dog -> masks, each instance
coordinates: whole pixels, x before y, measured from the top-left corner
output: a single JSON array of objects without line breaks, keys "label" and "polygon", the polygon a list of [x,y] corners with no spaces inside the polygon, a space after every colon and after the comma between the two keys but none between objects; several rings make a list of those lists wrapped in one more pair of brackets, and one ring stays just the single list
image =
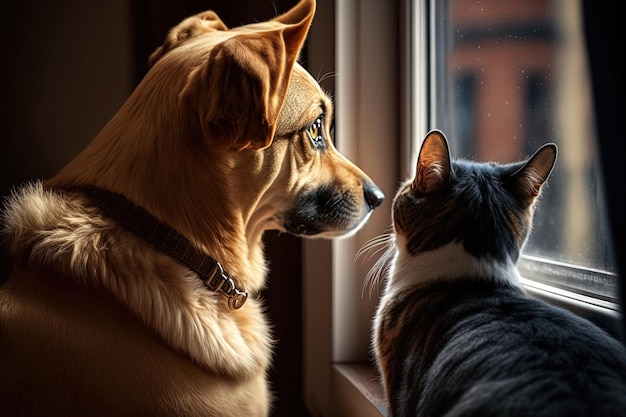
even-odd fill
[{"label": "dog", "polygon": [[271,407],[271,392],[266,376],[271,357],[272,339],[261,301],[256,296],[265,283],[266,269],[262,243],[263,231],[273,229],[303,237],[336,238],[356,233],[385,196],[366,174],[336,151],[330,137],[333,103],[297,60],[315,12],[314,0],[303,0],[289,11],[271,20],[229,29],[212,10],[187,18],[170,31],[162,45],[149,57],[150,69],[133,93],[90,144],[52,178],[22,185],[5,202],[2,218],[2,240],[15,265],[7,281],[0,289],[0,402],[3,415],[48,416],[267,416]]}]

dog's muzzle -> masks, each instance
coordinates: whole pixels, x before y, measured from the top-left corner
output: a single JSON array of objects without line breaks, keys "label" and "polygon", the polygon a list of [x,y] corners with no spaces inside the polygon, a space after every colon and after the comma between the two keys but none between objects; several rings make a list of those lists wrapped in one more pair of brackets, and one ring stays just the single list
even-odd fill
[{"label": "dog's muzzle", "polygon": [[384,194],[378,187],[371,182],[367,182],[362,188],[362,195],[356,195],[352,192],[343,190],[331,185],[320,186],[299,196],[293,209],[286,214],[284,226],[287,232],[299,236],[310,236],[322,235],[330,237],[341,236],[357,230],[364,224],[373,210],[380,206],[384,199]]}]

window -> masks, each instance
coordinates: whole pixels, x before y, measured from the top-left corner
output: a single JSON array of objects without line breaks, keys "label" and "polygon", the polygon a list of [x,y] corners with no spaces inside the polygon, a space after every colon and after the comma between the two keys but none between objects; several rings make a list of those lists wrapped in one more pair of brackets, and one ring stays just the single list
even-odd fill
[{"label": "window", "polygon": [[534,228],[519,266],[524,277],[564,290],[611,309],[616,309],[617,279],[606,216],[605,199],[601,181],[591,93],[583,35],[581,8],[579,2],[564,2],[556,0],[523,1],[447,0],[432,2],[431,16],[434,30],[433,49],[434,59],[431,94],[436,104],[432,111],[431,124],[445,131],[450,138],[453,156],[510,162],[531,154],[545,142],[555,142],[559,147],[558,161],[539,202],[534,221]]},{"label": "window", "polygon": [[[617,300],[617,275],[606,219],[585,46],[579,1],[550,0],[445,0],[384,2],[345,0],[334,2],[335,54],[325,64],[336,71],[335,86],[337,127],[336,140],[340,150],[364,169],[385,192],[388,199],[353,240],[329,242],[311,241],[304,242],[305,288],[305,368],[304,399],[313,416],[353,415],[366,416],[385,416],[386,408],[369,361],[370,324],[378,298],[363,291],[364,277],[372,264],[353,257],[366,241],[390,229],[390,201],[399,182],[412,174],[422,138],[430,128],[440,128],[450,139],[453,156],[507,162],[527,157],[545,142],[555,142],[559,147],[557,166],[544,189],[535,217],[535,227],[519,265],[529,293],[562,305],[596,321],[609,331],[616,330],[620,316]],[[309,69],[317,71],[321,44],[310,42]],[[318,14],[312,33],[323,25]],[[318,10],[331,6],[320,1]]]}]

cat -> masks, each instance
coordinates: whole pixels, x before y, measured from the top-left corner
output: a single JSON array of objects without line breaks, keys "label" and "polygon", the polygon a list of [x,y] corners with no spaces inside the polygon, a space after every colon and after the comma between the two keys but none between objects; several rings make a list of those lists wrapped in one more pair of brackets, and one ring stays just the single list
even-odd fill
[{"label": "cat", "polygon": [[371,273],[384,274],[385,286],[373,321],[373,353],[392,416],[478,416],[482,417],[497,416],[626,416],[626,350],[621,343],[587,320],[526,295],[520,284],[516,263],[530,231],[535,202],[556,161],[557,147],[553,144],[545,145],[526,161],[507,164],[483,163],[451,159],[447,140],[442,132],[434,130],[426,136],[419,153],[415,177],[401,185],[393,202],[392,215],[393,233],[378,239],[372,246],[388,241],[387,255],[381,256]]}]

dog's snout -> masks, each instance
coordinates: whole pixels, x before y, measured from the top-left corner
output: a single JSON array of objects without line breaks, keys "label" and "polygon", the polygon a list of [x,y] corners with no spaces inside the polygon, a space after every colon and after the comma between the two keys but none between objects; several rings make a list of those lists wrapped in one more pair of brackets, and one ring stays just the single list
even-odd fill
[{"label": "dog's snout", "polygon": [[382,191],[376,186],[372,184],[365,184],[363,189],[365,200],[371,210],[373,210],[379,206],[384,200],[384,195]]}]

